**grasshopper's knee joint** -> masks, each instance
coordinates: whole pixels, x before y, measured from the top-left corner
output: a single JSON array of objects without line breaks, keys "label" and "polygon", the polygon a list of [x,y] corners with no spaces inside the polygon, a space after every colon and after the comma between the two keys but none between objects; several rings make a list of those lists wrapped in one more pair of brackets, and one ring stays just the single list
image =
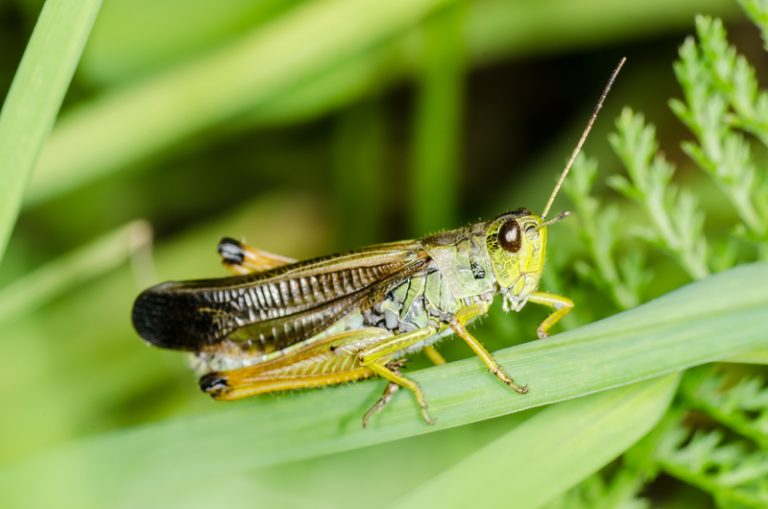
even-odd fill
[{"label": "grasshopper's knee joint", "polygon": [[216,399],[221,398],[231,391],[231,387],[228,382],[225,376],[217,372],[213,372],[202,376],[199,381],[199,385],[202,391],[210,395]]},{"label": "grasshopper's knee joint", "polygon": [[222,258],[223,262],[227,264],[238,265],[243,263],[245,255],[244,255],[242,243],[232,238],[225,237],[220,240],[218,247],[218,253]]},{"label": "grasshopper's knee joint", "polygon": [[549,337],[549,335],[542,327],[538,327],[537,330],[537,337],[540,339],[544,339],[548,337]]}]

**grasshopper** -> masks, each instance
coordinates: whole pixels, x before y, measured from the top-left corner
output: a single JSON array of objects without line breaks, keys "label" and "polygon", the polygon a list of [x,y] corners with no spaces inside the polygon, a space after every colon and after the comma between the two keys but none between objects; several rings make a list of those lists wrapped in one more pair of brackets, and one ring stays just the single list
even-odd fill
[{"label": "grasshopper", "polygon": [[132,316],[135,329],[147,342],[160,347],[192,352],[200,377],[200,389],[219,400],[234,400],[266,393],[326,386],[379,376],[388,382],[382,395],[363,417],[363,426],[402,386],[413,393],[426,423],[434,423],[420,385],[400,373],[406,355],[423,350],[436,365],[446,362],[433,346],[440,339],[453,334],[465,341],[496,378],[516,392],[524,395],[529,387],[517,384],[466,327],[487,312],[495,296],[502,295],[504,311],[520,311],[529,301],[553,309],[537,328],[540,339],[575,306],[570,299],[538,290],[546,256],[547,227],[569,215],[565,212],[549,220],[545,220],[564,180],[574,162],[625,59],[619,61],[540,216],[522,208],[485,221],[415,240],[386,243],[300,262],[224,238],[218,248],[224,265],[236,275],[227,278],[161,283],[142,292],[135,301]]}]

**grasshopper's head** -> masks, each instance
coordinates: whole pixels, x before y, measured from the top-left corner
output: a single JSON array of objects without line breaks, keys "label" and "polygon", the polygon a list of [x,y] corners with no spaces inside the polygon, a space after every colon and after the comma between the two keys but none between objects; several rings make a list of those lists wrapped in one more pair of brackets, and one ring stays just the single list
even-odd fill
[{"label": "grasshopper's head", "polygon": [[519,310],[526,302],[528,297],[538,286],[544,265],[547,236],[547,223],[539,216],[526,209],[519,209],[512,212],[503,214],[489,223],[486,229],[486,246],[496,280],[504,300],[504,310]]},{"label": "grasshopper's head", "polygon": [[518,310],[523,307],[531,293],[535,291],[538,286],[544,266],[548,226],[568,216],[569,212],[564,212],[549,220],[545,220],[564,181],[583,145],[614,81],[626,60],[622,58],[612,74],[579,140],[559,178],[540,216],[525,209],[519,209],[502,215],[490,222],[486,228],[486,246],[496,280],[504,300],[504,310]]}]

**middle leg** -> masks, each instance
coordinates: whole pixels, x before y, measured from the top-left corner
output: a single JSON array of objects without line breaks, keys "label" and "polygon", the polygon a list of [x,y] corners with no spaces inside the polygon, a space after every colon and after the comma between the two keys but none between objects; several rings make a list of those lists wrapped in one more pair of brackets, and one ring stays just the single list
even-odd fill
[{"label": "middle leg", "polygon": [[393,364],[392,358],[402,354],[409,348],[435,335],[438,330],[433,326],[428,326],[417,330],[395,336],[361,351],[358,355],[358,360],[361,366],[369,369],[390,382],[382,397],[364,417],[364,426],[372,413],[379,410],[391,397],[390,390],[393,394],[396,389],[391,388],[391,384],[406,388],[412,392],[420,408],[422,416],[429,425],[435,423],[428,411],[428,404],[421,388],[416,382],[400,374],[397,363]]}]

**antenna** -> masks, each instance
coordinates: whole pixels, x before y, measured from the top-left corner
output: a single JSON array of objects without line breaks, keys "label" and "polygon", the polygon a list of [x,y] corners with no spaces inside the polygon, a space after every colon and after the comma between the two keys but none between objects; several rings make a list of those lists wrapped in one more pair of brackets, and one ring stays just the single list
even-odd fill
[{"label": "antenna", "polygon": [[571,215],[571,211],[563,211],[552,219],[545,221],[538,225],[536,228],[538,230],[542,228],[556,223],[566,218]]},{"label": "antenna", "polygon": [[583,145],[612,86],[616,78],[626,61],[626,57],[622,57],[618,64],[612,73],[600,97],[588,122],[576,146],[571,155],[554,188],[546,204],[543,212],[541,216],[542,219],[546,217],[566,177],[574,163],[576,158],[581,150]]}]

